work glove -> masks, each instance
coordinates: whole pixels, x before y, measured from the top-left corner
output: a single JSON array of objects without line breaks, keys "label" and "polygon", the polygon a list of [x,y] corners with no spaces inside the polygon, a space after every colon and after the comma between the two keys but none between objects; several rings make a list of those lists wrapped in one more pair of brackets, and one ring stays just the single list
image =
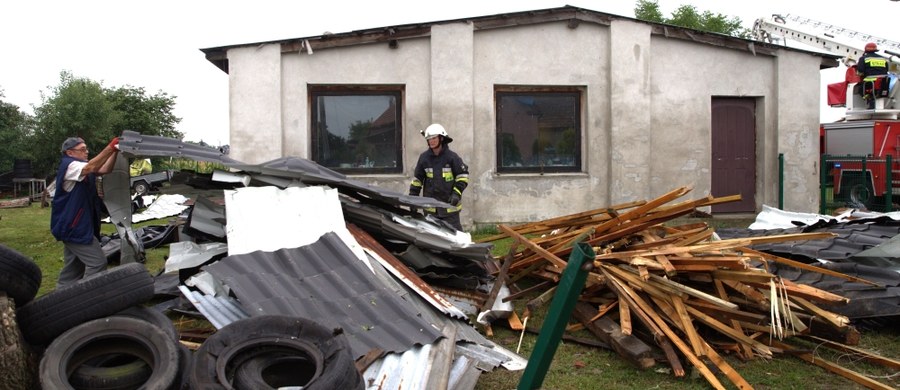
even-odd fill
[{"label": "work glove", "polygon": [[119,137],[113,137],[107,146],[107,147],[111,147],[117,150],[118,150]]},{"label": "work glove", "polygon": [[449,202],[450,204],[454,206],[458,206],[461,200],[461,199],[460,195],[455,192],[454,192],[450,195]]}]

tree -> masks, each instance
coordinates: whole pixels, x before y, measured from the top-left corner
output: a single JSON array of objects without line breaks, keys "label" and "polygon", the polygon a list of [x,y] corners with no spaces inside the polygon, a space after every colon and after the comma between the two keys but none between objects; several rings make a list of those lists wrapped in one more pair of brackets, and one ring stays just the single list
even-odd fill
[{"label": "tree", "polygon": [[718,33],[746,39],[750,37],[750,30],[742,27],[742,22],[740,18],[734,17],[729,18],[725,15],[709,11],[699,12],[696,7],[689,5],[682,5],[673,12],[671,18],[664,18],[659,8],[657,1],[639,0],[636,5],[634,12],[637,19],[653,22],[669,24],[698,30]]},{"label": "tree", "polygon": [[54,173],[59,160],[59,146],[67,137],[78,136],[84,139],[89,149],[95,153],[100,151],[110,139],[121,134],[124,130],[132,130],[148,135],[155,135],[181,139],[184,135],[175,129],[175,125],[181,120],[172,113],[175,103],[173,97],[161,92],[149,96],[144,89],[129,86],[112,88],[105,88],[99,83],[86,78],[76,77],[64,70],[60,75],[59,85],[49,88],[49,92],[42,94],[42,104],[35,109],[35,130],[29,142],[29,148],[34,161],[32,165],[36,175],[47,177]]},{"label": "tree", "polygon": [[635,12],[635,18],[642,20],[659,23],[664,23],[665,20],[656,1],[639,0],[636,5],[634,12]]},{"label": "tree", "polygon": [[[31,134],[33,123],[33,118],[29,115],[19,110],[19,106],[0,100],[0,172],[6,172],[12,170],[16,159],[31,159],[25,141]],[[4,97],[2,90],[0,90],[0,98]]]},{"label": "tree", "polygon": [[101,84],[85,78],[76,78],[71,73],[64,71],[60,75],[59,86],[51,87],[48,94],[42,93],[42,104],[35,108],[35,117],[37,124],[32,144],[33,166],[34,171],[45,176],[51,175],[59,161],[61,143],[68,137],[77,136],[84,139],[89,149],[95,153],[102,149],[116,133],[111,124],[121,120],[118,113],[107,98]]},{"label": "tree", "polygon": [[182,139],[184,135],[175,129],[175,125],[181,120],[172,113],[175,104],[174,99],[162,91],[149,97],[143,88],[137,88],[128,86],[105,90],[105,93],[110,100],[115,110],[120,112],[116,122],[111,126],[119,132],[126,130],[131,130],[143,134]]}]

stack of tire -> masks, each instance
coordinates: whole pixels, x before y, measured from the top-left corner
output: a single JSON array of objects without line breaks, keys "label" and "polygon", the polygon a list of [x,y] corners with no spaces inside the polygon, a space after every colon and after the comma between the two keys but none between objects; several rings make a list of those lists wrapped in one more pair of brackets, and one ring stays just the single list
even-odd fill
[{"label": "stack of tire", "polygon": [[182,374],[191,360],[190,351],[179,343],[179,338],[173,323],[163,313],[141,306],[154,297],[154,280],[141,263],[133,263],[112,268],[34,299],[41,282],[41,271],[30,259],[6,246],[0,245],[0,287],[17,303],[16,317],[20,331],[26,341],[41,355],[38,375],[41,387],[48,389],[182,389]]},{"label": "stack of tire", "polygon": [[[41,271],[32,261],[20,253],[0,244],[0,291],[4,290],[18,305],[15,315],[24,340],[40,352],[39,383],[45,389],[269,389],[294,386],[306,390],[365,389],[363,378],[355,366],[348,340],[341,329],[328,329],[311,320],[287,316],[259,316],[236,321],[213,333],[194,354],[181,344],[174,324],[162,313],[141,305],[154,297],[154,280],[141,263],[133,263],[115,267],[34,299],[41,282]],[[0,388],[17,388],[6,383],[0,377]]]}]

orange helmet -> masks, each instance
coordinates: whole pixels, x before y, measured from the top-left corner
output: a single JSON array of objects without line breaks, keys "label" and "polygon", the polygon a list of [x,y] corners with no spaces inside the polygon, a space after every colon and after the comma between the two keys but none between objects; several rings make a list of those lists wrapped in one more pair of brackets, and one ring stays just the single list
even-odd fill
[{"label": "orange helmet", "polygon": [[874,52],[878,50],[876,43],[872,42],[870,42],[865,45],[865,52]]}]

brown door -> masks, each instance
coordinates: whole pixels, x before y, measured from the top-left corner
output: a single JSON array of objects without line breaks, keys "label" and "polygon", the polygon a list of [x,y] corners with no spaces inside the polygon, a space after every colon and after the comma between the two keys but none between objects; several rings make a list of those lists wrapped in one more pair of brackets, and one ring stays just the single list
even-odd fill
[{"label": "brown door", "polygon": [[712,176],[711,181],[712,195],[717,197],[741,194],[741,200],[712,206],[712,213],[755,213],[756,156],[755,103],[754,98],[712,98],[712,129],[711,133],[712,149]]}]

